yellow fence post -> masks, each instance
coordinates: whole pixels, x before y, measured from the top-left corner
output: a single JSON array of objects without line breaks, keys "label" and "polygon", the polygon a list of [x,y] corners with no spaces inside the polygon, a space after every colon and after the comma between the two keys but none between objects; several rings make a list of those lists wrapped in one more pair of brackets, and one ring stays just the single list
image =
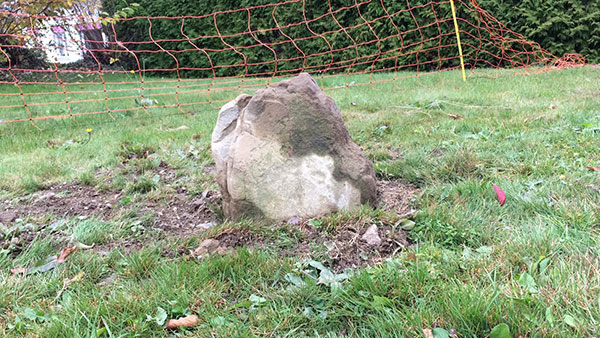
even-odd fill
[{"label": "yellow fence post", "polygon": [[453,20],[455,28],[456,35],[458,48],[459,52],[461,67],[463,81],[467,82],[466,81],[466,76],[462,48],[461,44],[460,35],[459,29],[457,21],[455,3],[454,5],[454,0],[450,0],[452,12]]}]

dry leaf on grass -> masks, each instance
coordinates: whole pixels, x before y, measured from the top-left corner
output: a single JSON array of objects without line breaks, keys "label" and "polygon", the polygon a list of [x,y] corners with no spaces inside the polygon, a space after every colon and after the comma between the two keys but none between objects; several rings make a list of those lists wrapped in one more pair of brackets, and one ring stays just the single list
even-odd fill
[{"label": "dry leaf on grass", "polygon": [[184,125],[181,126],[170,130],[174,131],[185,130],[191,129],[188,126]]},{"label": "dry leaf on grass", "polygon": [[459,115],[453,114],[446,114],[450,117],[456,120],[458,119],[462,119],[463,117]]},{"label": "dry leaf on grass", "polygon": [[57,263],[62,263],[78,248],[75,246],[72,247],[64,248],[60,253],[57,259]]},{"label": "dry leaf on grass", "polygon": [[425,337],[426,338],[432,338],[434,337],[431,329],[424,329],[422,330]]},{"label": "dry leaf on grass", "polygon": [[21,267],[14,268],[9,271],[13,274],[24,274],[26,275],[36,273],[41,273],[49,271],[55,268],[59,264],[63,263],[73,252],[77,250],[77,246],[63,248],[58,256],[53,256],[47,257],[45,261],[40,265],[29,268]]},{"label": "dry leaf on grass", "polygon": [[90,249],[94,247],[94,244],[90,245],[88,245],[78,242],[74,242],[74,247],[76,247],[78,249],[85,250]]},{"label": "dry leaf on grass", "polygon": [[199,320],[198,316],[194,315],[190,315],[179,319],[170,319],[167,323],[166,329],[176,329],[180,327],[191,327],[199,324]]},{"label": "dry leaf on grass", "polygon": [[23,273],[23,274],[27,272],[28,270],[27,268],[23,267],[18,267],[10,270],[11,273],[14,274],[19,274]]},{"label": "dry leaf on grass", "polygon": [[600,166],[595,166],[597,167],[591,166],[586,166],[586,168],[592,171],[600,171]]}]

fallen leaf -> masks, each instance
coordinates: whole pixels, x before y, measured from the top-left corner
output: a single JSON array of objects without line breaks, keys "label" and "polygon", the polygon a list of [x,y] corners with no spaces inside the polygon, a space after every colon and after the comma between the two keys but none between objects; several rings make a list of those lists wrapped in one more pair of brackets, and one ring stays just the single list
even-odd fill
[{"label": "fallen leaf", "polygon": [[29,268],[24,268],[22,267],[11,269],[11,273],[15,274],[22,273],[27,275],[35,273],[41,273],[49,271],[55,268],[59,264],[64,262],[77,248],[77,245],[72,247],[64,248],[60,253],[58,257],[54,256],[47,257],[45,261],[40,265]]},{"label": "fallen leaf", "polygon": [[503,206],[505,202],[505,194],[503,190],[495,184],[493,184],[493,187],[497,195],[498,200],[501,206]]},{"label": "fallen leaf", "polygon": [[426,338],[433,338],[433,333],[431,329],[423,329],[422,331],[425,337]]},{"label": "fallen leaf", "polygon": [[75,248],[79,249],[84,250],[90,249],[94,247],[94,244],[90,245],[88,245],[78,242],[76,242],[73,244]]},{"label": "fallen leaf", "polygon": [[64,248],[60,253],[56,261],[58,263],[62,263],[78,248],[75,246],[72,247]]},{"label": "fallen leaf", "polygon": [[433,331],[433,337],[436,338],[450,338],[450,333],[446,330],[442,328],[434,328]]},{"label": "fallen leaf", "polygon": [[563,318],[563,320],[565,323],[573,328],[576,328],[577,326],[577,322],[574,317],[573,317],[570,315],[565,315]]},{"label": "fallen leaf", "polygon": [[23,274],[27,272],[28,270],[27,268],[23,267],[18,267],[10,270],[11,273],[14,274]]},{"label": "fallen leaf", "polygon": [[174,131],[183,130],[187,130],[191,128],[187,127],[189,126],[183,125],[177,128],[171,129]]},{"label": "fallen leaf", "polygon": [[167,312],[161,307],[157,307],[157,312],[155,316],[155,320],[157,324],[157,325],[161,326],[164,324],[167,317]]},{"label": "fallen leaf", "polygon": [[408,231],[412,230],[415,226],[416,224],[414,221],[410,220],[405,220],[400,223],[400,228],[403,230]]},{"label": "fallen leaf", "polygon": [[586,168],[592,171],[600,171],[600,166],[592,167],[594,166],[586,166]]},{"label": "fallen leaf", "polygon": [[446,114],[450,117],[456,120],[458,119],[462,119],[463,117],[459,115],[453,114]]},{"label": "fallen leaf", "polygon": [[198,325],[199,321],[198,317],[196,315],[192,315],[177,319],[170,319],[167,323],[166,329],[175,329],[181,327],[189,327],[193,326]]}]

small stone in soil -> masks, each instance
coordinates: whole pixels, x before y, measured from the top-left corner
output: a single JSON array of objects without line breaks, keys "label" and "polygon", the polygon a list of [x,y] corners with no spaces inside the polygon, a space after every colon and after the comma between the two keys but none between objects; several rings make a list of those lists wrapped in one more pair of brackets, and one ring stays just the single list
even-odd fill
[{"label": "small stone in soil", "polygon": [[197,228],[200,230],[205,231],[217,225],[217,223],[213,221],[205,223],[204,223],[197,225]]},{"label": "small stone in soil", "polygon": [[228,252],[227,248],[220,246],[220,241],[215,239],[206,239],[191,253],[197,257],[205,257],[212,254],[224,254]]},{"label": "small stone in soil", "polygon": [[374,224],[367,229],[361,238],[361,240],[365,242],[371,246],[377,246],[381,244],[381,239],[378,234],[378,230],[377,226]]}]

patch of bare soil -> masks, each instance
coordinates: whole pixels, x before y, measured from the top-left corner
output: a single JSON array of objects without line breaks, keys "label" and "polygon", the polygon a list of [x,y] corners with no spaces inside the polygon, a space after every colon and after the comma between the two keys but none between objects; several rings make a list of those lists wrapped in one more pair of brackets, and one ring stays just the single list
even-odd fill
[{"label": "patch of bare soil", "polygon": [[[25,247],[38,233],[44,226],[51,226],[56,220],[78,217],[87,217],[94,216],[106,221],[117,219],[132,209],[124,203],[123,198],[127,196],[122,192],[99,190],[94,187],[73,182],[69,182],[55,185],[25,197],[16,202],[10,202],[0,203],[0,248],[7,246],[15,247],[17,240],[20,247]],[[155,230],[160,230],[165,236],[174,237],[185,237],[204,230],[218,223],[217,211],[220,207],[220,193],[213,190],[208,190],[193,198],[189,197],[185,190],[180,187],[175,187],[174,191],[157,200],[145,198],[135,205],[136,216],[141,217],[149,217],[151,227]],[[157,173],[166,184],[171,185],[176,179],[177,171],[162,164],[157,169]],[[122,242],[109,244],[98,249],[109,250],[114,247],[129,248],[135,249],[142,246],[136,238],[129,238]],[[49,223],[24,229],[19,219],[26,220],[30,218],[49,218]],[[13,236],[2,236],[4,232],[13,232]],[[18,228],[18,235],[10,230]]]},{"label": "patch of bare soil", "polygon": [[[271,226],[275,228],[283,228],[296,233],[297,240],[290,246],[289,241],[285,243],[276,237],[260,235],[247,229],[225,228],[206,243],[206,253],[210,254],[212,250],[218,253],[230,253],[240,246],[252,249],[267,249],[280,251],[282,256],[292,256],[298,259],[309,258],[324,254],[332,270],[340,272],[347,268],[356,268],[367,265],[378,264],[387,258],[395,255],[410,244],[407,238],[407,232],[399,229],[397,221],[393,224],[388,220],[375,220],[375,230],[370,233],[375,239],[365,240],[365,231],[374,224],[367,220],[350,220],[343,224],[336,224],[333,231],[327,232],[320,228],[309,224],[309,220],[296,219]],[[55,219],[82,216],[95,216],[105,220],[117,219],[125,209],[121,202],[124,195],[120,192],[102,191],[89,186],[70,182],[53,186],[15,204],[0,206],[0,227],[6,228],[14,224],[18,218],[41,217],[51,214],[51,222]],[[159,200],[145,199],[137,207],[137,216],[150,215],[151,228],[163,230],[161,237],[187,237],[204,231],[217,224],[217,213],[221,205],[220,192],[208,190],[192,199],[180,188]],[[398,215],[399,220],[410,216],[415,211],[410,209],[411,200],[416,196],[417,188],[398,181],[378,181],[378,190],[383,208]],[[133,237],[96,248],[98,252],[107,252],[117,247],[127,251],[135,250],[143,246],[145,240]],[[23,247],[35,238],[39,229],[23,230],[19,237]],[[178,248],[173,251],[165,251],[162,255],[170,257],[180,256],[190,252],[190,248]],[[171,182],[176,180],[176,171],[168,168],[160,167],[161,177],[169,178]],[[9,245],[10,239],[0,237],[0,247]]]},{"label": "patch of bare soil", "polygon": [[[30,198],[15,204],[0,206],[0,217],[8,224],[19,218],[34,216],[54,215],[56,218],[82,216],[96,216],[105,220],[109,220],[119,215],[123,208],[119,203],[124,196],[122,192],[114,192],[98,190],[92,187],[72,182],[56,185],[35,194]],[[154,214],[152,225],[157,228],[179,235],[190,234],[196,226],[216,221],[217,218],[215,212],[220,203],[220,193],[211,189],[196,197],[191,199],[183,192],[177,192],[158,201],[144,200],[137,214],[141,215]]]},{"label": "patch of bare soil", "polygon": [[413,185],[404,183],[400,181],[392,181],[378,180],[377,185],[378,191],[380,198],[380,204],[384,207],[386,211],[394,211],[399,215],[403,215],[411,212],[410,203],[416,196],[418,189]]},{"label": "patch of bare soil", "polygon": [[0,210],[3,213],[12,213],[16,214],[18,218],[50,214],[63,217],[74,216],[85,216],[96,215],[100,217],[106,216],[110,214],[117,201],[118,194],[108,192],[99,191],[90,186],[78,184],[74,182],[70,182],[52,186],[45,190],[40,191],[25,199],[23,199],[17,203],[12,205],[5,205],[4,210]]},{"label": "patch of bare soil", "polygon": [[219,192],[214,190],[205,190],[202,194],[190,199],[186,194],[178,193],[170,198],[157,204],[152,203],[148,203],[140,209],[140,214],[153,214],[152,227],[161,230],[173,237],[185,237],[204,230],[218,223],[216,213],[220,207],[221,203],[221,197]]},{"label": "patch of bare soil", "polygon": [[[281,242],[276,238],[261,236],[242,228],[228,228],[213,237],[202,242],[199,247],[192,251],[193,256],[204,256],[214,254],[227,254],[239,247],[245,247],[251,249],[274,249],[280,251],[281,256],[294,257],[300,260],[324,253],[328,260],[327,264],[334,272],[341,272],[347,268],[355,268],[382,263],[386,258],[392,257],[404,248],[411,244],[407,237],[407,231],[402,230],[395,224],[373,224],[358,220],[354,223],[339,224],[333,232],[327,232],[310,224],[309,220],[301,220],[294,218],[287,222],[273,225],[274,229],[283,228],[293,231],[299,231],[300,235],[298,241],[291,246]],[[409,217],[415,211],[410,209],[410,200],[414,198],[417,191],[416,187],[396,181],[379,181],[378,186],[384,209]],[[365,234],[371,227],[371,236],[367,238]]]}]

